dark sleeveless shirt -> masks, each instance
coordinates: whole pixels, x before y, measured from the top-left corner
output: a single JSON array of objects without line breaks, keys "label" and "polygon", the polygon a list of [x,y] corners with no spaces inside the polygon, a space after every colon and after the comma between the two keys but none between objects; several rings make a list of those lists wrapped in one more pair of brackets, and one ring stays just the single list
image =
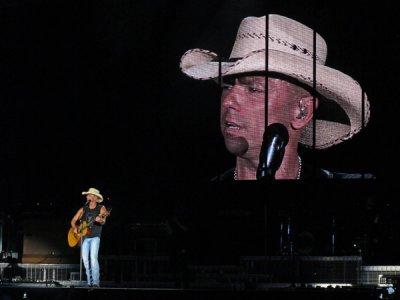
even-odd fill
[{"label": "dark sleeveless shirt", "polygon": [[83,209],[82,221],[85,221],[91,223],[90,229],[90,233],[85,237],[89,238],[96,237],[101,237],[102,227],[102,225],[94,221],[95,218],[100,214],[101,208],[104,205],[97,204],[97,205],[94,209],[90,209],[88,206],[84,206]]}]

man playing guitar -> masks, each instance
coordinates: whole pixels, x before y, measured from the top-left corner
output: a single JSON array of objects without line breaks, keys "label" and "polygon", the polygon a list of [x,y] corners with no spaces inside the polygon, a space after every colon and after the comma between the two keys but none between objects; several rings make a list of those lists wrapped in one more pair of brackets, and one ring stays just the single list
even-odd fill
[{"label": "man playing guitar", "polygon": [[105,223],[108,212],[104,205],[98,204],[103,201],[103,197],[98,190],[94,188],[91,188],[87,191],[82,192],[82,195],[86,195],[87,202],[85,206],[81,207],[74,216],[71,221],[71,225],[76,235],[82,234],[78,230],[79,228],[77,224],[78,221],[85,221],[90,225],[86,235],[83,236],[82,249],[81,247],[82,258],[87,276],[87,284],[91,287],[99,287],[100,283],[100,270],[98,260],[98,256],[102,227]]}]

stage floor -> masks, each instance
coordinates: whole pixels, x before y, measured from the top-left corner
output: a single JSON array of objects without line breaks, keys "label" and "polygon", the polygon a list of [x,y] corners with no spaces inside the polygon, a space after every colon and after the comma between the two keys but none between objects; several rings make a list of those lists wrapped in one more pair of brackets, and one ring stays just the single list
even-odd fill
[{"label": "stage floor", "polygon": [[69,287],[40,284],[2,284],[0,287],[0,300],[23,299],[71,299],[75,300],[82,299],[105,299],[122,300],[126,299],[145,300],[164,300],[205,299],[209,300],[226,298],[231,300],[240,299],[252,300],[265,299],[301,299],[338,299],[342,300],[349,299],[396,299],[388,296],[386,288],[366,287],[316,288],[309,288],[271,287],[260,290],[237,290],[215,289],[203,289],[199,290],[189,289],[155,288],[130,288],[108,287],[92,288],[73,286]]}]

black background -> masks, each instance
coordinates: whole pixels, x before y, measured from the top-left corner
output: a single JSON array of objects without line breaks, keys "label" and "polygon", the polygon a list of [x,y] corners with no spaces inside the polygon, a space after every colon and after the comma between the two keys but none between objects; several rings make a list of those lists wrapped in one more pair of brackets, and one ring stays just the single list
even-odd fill
[{"label": "black background", "polygon": [[[0,74],[1,84],[1,116],[0,177],[1,201],[5,212],[17,219],[21,211],[51,211],[68,221],[84,201],[80,193],[92,186],[99,188],[106,198],[106,205],[113,206],[114,226],[144,221],[156,223],[178,214],[201,229],[194,239],[203,246],[208,232],[214,232],[217,240],[245,244],[243,252],[262,252],[264,245],[264,200],[269,199],[268,212],[275,216],[303,209],[306,213],[296,221],[299,228],[313,221],[323,231],[329,232],[330,217],[337,214],[344,232],[353,228],[350,220],[356,220],[370,234],[371,220],[363,221],[367,210],[366,202],[372,201],[374,215],[381,214],[379,232],[393,240],[378,243],[379,252],[374,259],[381,263],[396,263],[397,203],[397,144],[399,41],[398,11],[388,2],[339,5],[334,1],[203,1],[63,1],[8,1],[2,0],[0,22],[2,42]],[[317,30],[329,44],[327,64],[355,78],[367,92],[371,105],[371,120],[364,132],[339,146],[316,153],[306,153],[305,157],[316,157],[318,164],[330,169],[353,172],[373,172],[378,178],[372,183],[342,183],[338,189],[334,183],[305,185],[285,184],[272,188],[270,193],[256,184],[245,183],[234,186],[210,184],[209,179],[231,167],[235,161],[225,150],[218,126],[219,110],[219,89],[213,82],[196,82],[184,76],[179,69],[179,59],[186,50],[197,47],[212,50],[228,58],[240,21],[248,15],[262,16],[267,12],[281,14],[295,19]],[[275,232],[279,219],[268,218],[267,228]],[[237,237],[239,232],[259,245],[254,247]],[[219,243],[207,248],[210,253],[216,253]],[[346,238],[350,240],[361,233],[352,232]],[[109,252],[124,251],[109,245]],[[122,248],[129,249],[128,243]]]}]

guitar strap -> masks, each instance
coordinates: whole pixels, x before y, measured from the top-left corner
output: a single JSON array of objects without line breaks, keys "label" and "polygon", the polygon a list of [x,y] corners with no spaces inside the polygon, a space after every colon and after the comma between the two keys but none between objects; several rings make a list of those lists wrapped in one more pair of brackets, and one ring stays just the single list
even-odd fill
[{"label": "guitar strap", "polygon": [[87,215],[88,209],[89,208],[85,205],[84,207],[83,205],[83,210],[82,221],[84,221],[89,222],[88,217],[88,213]]},{"label": "guitar strap", "polygon": [[[93,213],[91,213],[91,210],[87,207],[89,206],[84,206],[83,209],[82,221],[87,221],[85,222],[90,223],[92,221],[93,217]],[[93,222],[89,227],[90,229],[93,225]]]},{"label": "guitar strap", "polygon": [[82,220],[87,222],[89,224],[89,228],[91,231],[91,235],[89,236],[100,236],[101,234],[101,228],[102,226],[97,225],[94,221],[94,220],[100,213],[102,205],[98,204],[95,209],[91,209],[87,206],[83,206],[83,213]]}]

